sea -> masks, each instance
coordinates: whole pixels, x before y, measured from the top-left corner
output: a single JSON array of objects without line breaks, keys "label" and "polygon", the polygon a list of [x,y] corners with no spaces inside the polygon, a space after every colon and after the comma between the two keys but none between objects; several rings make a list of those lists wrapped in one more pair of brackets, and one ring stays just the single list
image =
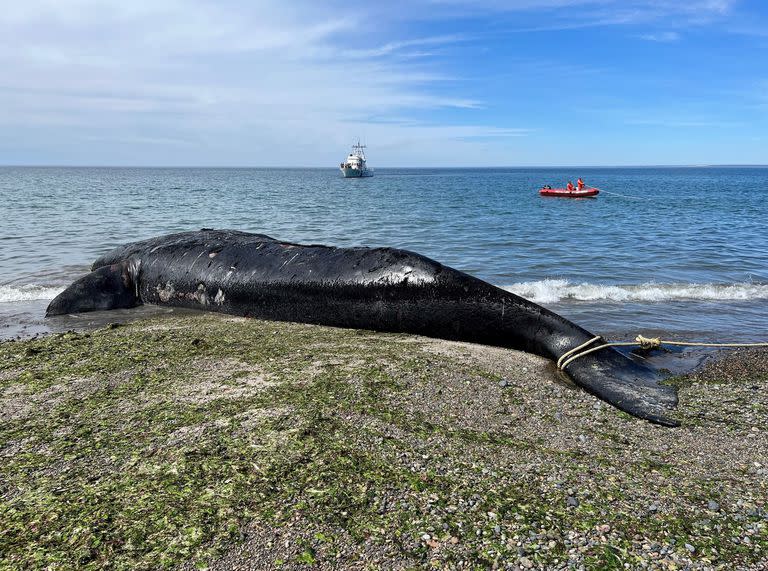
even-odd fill
[{"label": "sea", "polygon": [[[45,319],[46,304],[76,278],[89,271],[90,262],[114,246],[167,233],[205,228],[224,228],[263,233],[285,241],[343,246],[389,246],[415,251],[483,279],[544,306],[609,339],[628,340],[640,334],[684,341],[749,343],[768,341],[768,167],[592,168],[377,168],[374,178],[344,179],[336,168],[112,168],[0,167],[0,339],[25,338],[52,332],[85,328],[173,311],[154,307]],[[579,176],[602,192],[595,198],[544,198],[537,193],[542,185],[562,186]],[[694,353],[673,350],[689,366]]]}]

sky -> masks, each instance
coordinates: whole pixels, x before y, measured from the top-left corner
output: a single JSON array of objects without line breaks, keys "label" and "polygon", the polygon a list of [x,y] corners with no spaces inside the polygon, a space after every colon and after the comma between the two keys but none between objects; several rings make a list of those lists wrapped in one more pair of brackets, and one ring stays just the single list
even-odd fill
[{"label": "sky", "polygon": [[768,2],[761,0],[416,0],[363,1],[306,0],[9,0],[0,12],[0,165],[204,166],[337,166],[358,139],[366,144],[370,167],[768,164]]}]

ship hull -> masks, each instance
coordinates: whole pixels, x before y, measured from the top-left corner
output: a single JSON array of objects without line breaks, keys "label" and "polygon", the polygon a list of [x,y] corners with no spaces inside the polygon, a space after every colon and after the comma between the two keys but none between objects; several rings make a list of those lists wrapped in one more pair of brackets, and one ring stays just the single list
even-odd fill
[{"label": "ship hull", "polygon": [[363,169],[349,168],[341,167],[340,169],[342,173],[344,178],[358,178],[369,177],[373,176],[373,172],[369,169]]}]

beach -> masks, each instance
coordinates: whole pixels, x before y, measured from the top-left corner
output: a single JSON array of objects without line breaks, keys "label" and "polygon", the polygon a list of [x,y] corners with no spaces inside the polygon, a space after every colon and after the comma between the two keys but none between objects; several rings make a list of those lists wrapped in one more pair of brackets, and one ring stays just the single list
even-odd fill
[{"label": "beach", "polygon": [[2,480],[0,551],[5,568],[224,569],[428,569],[765,569],[768,544],[768,438],[768,352],[760,350],[728,352],[691,375],[670,380],[679,387],[678,428],[662,428],[626,415],[560,379],[550,361],[517,351],[410,336],[200,314],[157,316],[135,322],[0,343],[0,473]]}]

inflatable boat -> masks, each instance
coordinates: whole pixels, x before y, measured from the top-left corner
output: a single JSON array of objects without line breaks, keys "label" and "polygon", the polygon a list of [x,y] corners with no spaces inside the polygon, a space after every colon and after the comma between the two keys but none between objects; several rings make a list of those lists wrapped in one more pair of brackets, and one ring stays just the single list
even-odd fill
[{"label": "inflatable boat", "polygon": [[569,190],[566,188],[552,188],[542,187],[539,192],[543,196],[570,197],[591,197],[596,196],[600,191],[596,188],[588,188]]}]

